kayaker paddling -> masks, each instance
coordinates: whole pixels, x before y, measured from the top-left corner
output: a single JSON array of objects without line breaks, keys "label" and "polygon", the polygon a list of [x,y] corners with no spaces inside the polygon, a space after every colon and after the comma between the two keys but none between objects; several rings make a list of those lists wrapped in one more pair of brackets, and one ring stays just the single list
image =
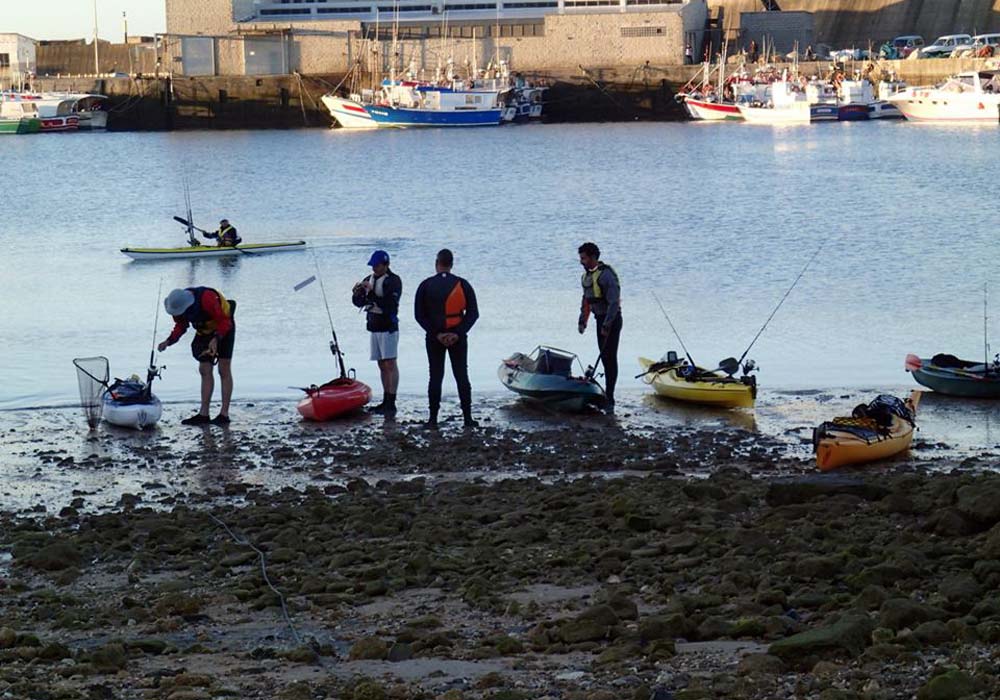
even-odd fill
[{"label": "kayaker paddling", "polygon": [[452,370],[457,385],[465,427],[475,427],[477,423],[472,416],[471,403],[471,386],[468,375],[468,333],[479,318],[479,313],[474,289],[466,280],[451,273],[453,265],[453,252],[443,248],[435,258],[436,274],[420,283],[415,296],[415,319],[426,332],[425,343],[429,367],[429,414],[428,427],[437,428],[446,355],[450,358]]},{"label": "kayaker paddling", "polygon": [[367,262],[373,273],[354,286],[352,293],[352,304],[366,310],[366,327],[370,334],[370,359],[378,363],[383,389],[383,402],[369,409],[369,413],[378,413],[390,418],[396,415],[396,399],[399,377],[397,360],[399,335],[398,312],[402,289],[401,278],[390,270],[390,257],[386,251],[376,250]]},{"label": "kayaker paddling", "polygon": [[613,414],[615,404],[614,393],[618,376],[618,351],[622,326],[619,277],[612,267],[600,261],[601,250],[592,241],[581,245],[578,250],[580,263],[584,269],[581,282],[583,292],[578,327],[579,334],[585,333],[591,313],[596,321],[599,359],[604,365],[606,403],[606,413]]},{"label": "kayaker paddling", "polygon": [[203,235],[207,238],[216,240],[218,247],[234,247],[243,241],[238,235],[237,230],[227,219],[222,219],[219,225],[219,229],[213,232],[203,231]]},{"label": "kayaker paddling", "polygon": [[[198,414],[181,421],[185,425],[199,425],[212,424],[224,426],[230,424],[229,411],[233,387],[231,368],[235,336],[234,314],[236,302],[225,298],[220,291],[207,287],[192,287],[172,290],[164,302],[165,309],[174,319],[175,325],[168,338],[157,346],[160,352],[174,344],[193,326],[196,334],[191,344],[192,355],[199,363],[199,372],[201,376],[201,401]],[[210,406],[214,388],[213,365],[217,362],[221,384],[221,404],[219,413],[214,418],[210,418]]]}]

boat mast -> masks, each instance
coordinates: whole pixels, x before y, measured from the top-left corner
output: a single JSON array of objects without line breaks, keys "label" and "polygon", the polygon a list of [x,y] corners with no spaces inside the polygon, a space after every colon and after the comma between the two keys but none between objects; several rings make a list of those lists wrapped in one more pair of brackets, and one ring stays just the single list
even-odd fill
[{"label": "boat mast", "polygon": [[984,282],[984,373],[988,375],[990,366],[989,359],[988,330],[988,282]]},{"label": "boat mast", "polygon": [[100,76],[99,63],[98,32],[98,23],[97,0],[94,0],[93,4],[94,12],[94,28],[93,39],[94,49],[95,71],[95,75]]}]

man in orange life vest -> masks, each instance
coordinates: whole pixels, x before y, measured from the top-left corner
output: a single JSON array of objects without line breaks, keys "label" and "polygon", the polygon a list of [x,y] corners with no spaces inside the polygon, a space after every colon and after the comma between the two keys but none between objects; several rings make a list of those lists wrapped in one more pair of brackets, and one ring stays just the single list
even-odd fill
[{"label": "man in orange life vest", "polygon": [[[199,363],[199,370],[201,377],[201,405],[197,414],[181,421],[186,425],[197,425],[212,424],[225,426],[230,423],[229,410],[233,387],[231,368],[235,335],[235,323],[233,317],[237,302],[227,299],[216,290],[205,286],[172,290],[164,302],[166,311],[174,318],[175,326],[167,339],[157,346],[160,352],[177,342],[190,326],[194,327],[196,334],[191,345],[192,354]],[[222,398],[220,412],[215,418],[210,418],[209,410],[214,389],[213,364],[218,360],[218,369],[221,381]]]},{"label": "man in orange life vest", "polygon": [[578,328],[579,333],[583,334],[586,330],[590,314],[593,313],[596,320],[597,336],[600,358],[604,365],[606,400],[606,412],[613,415],[615,403],[614,394],[618,376],[618,350],[622,327],[619,279],[614,269],[599,260],[600,251],[597,245],[589,241],[578,248],[579,259],[584,271],[581,281],[583,292]]},{"label": "man in orange life vest", "polygon": [[466,280],[452,274],[453,254],[449,249],[442,249],[436,256],[436,274],[420,283],[415,296],[415,319],[426,332],[425,342],[430,374],[428,389],[430,414],[427,427],[436,428],[440,405],[445,366],[445,355],[449,356],[458,391],[465,427],[475,427],[478,423],[472,418],[471,401],[471,388],[467,368],[468,349],[467,334],[479,317],[478,307],[474,290]]}]

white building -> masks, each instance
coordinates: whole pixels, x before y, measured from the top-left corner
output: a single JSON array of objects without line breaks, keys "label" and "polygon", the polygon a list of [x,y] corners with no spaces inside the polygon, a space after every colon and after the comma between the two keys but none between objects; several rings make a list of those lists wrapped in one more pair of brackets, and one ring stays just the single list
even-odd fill
[{"label": "white building", "polygon": [[14,33],[0,33],[0,85],[20,84],[28,75],[36,71],[36,41],[28,37]]}]

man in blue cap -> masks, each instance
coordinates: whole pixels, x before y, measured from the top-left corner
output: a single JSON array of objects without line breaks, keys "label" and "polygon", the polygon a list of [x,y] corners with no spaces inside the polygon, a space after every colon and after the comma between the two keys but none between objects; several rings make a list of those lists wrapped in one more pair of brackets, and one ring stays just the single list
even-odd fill
[{"label": "man in blue cap", "polygon": [[402,285],[400,277],[389,269],[390,258],[386,251],[376,250],[368,261],[373,273],[354,286],[352,294],[353,305],[366,310],[366,326],[371,335],[371,360],[378,362],[384,394],[382,403],[372,408],[368,412],[382,414],[389,418],[396,415],[396,396],[399,379],[397,360],[399,335],[398,314]]}]

